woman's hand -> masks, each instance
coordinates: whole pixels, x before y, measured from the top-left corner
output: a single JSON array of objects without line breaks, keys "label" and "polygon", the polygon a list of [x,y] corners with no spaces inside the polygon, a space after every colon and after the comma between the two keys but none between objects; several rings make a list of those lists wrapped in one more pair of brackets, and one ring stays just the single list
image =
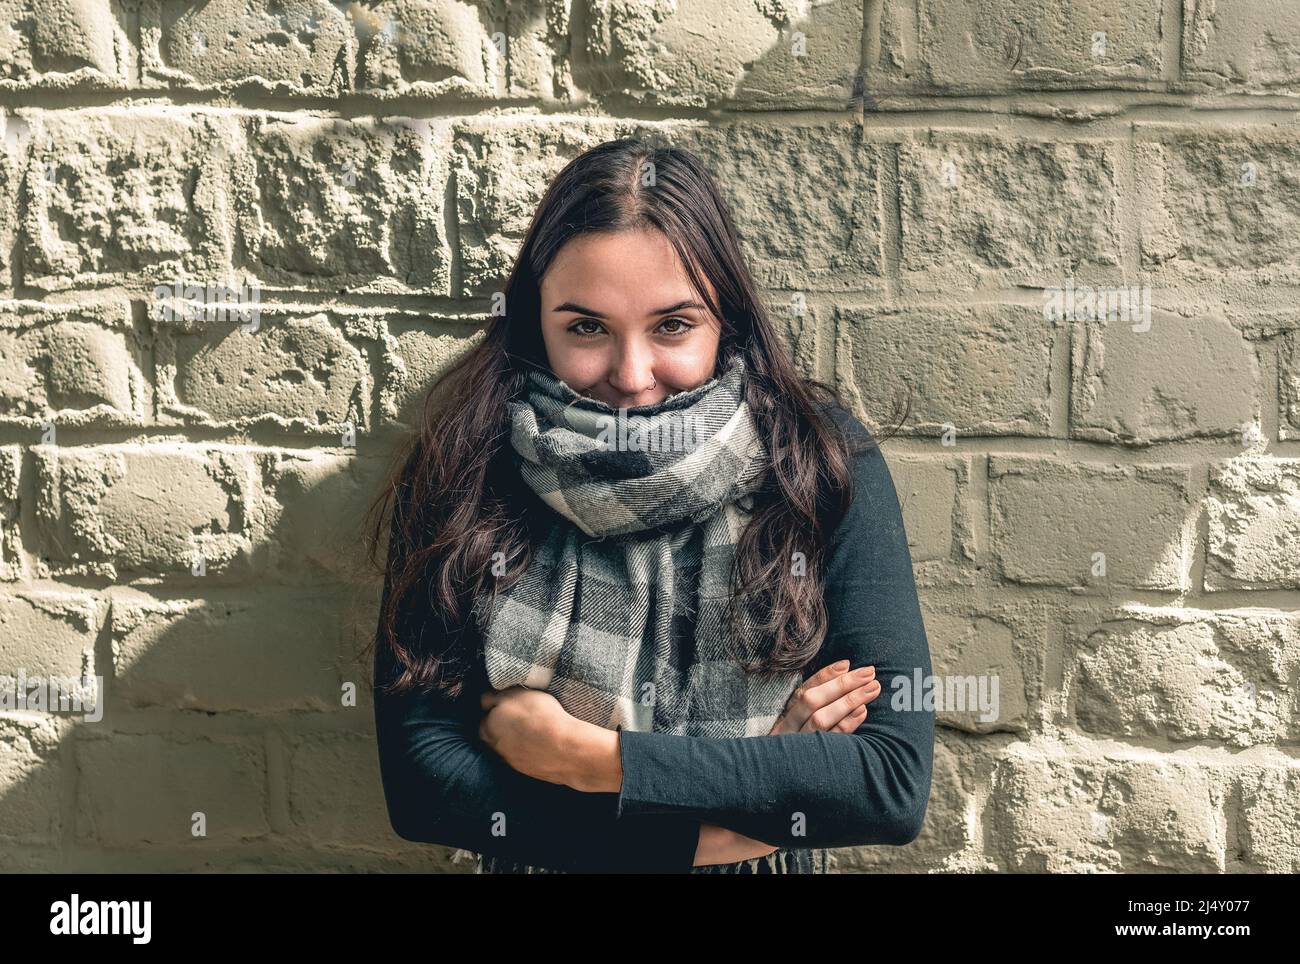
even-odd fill
[{"label": "woman's hand", "polygon": [[[823,731],[854,732],[867,715],[866,705],[880,694],[880,684],[875,679],[874,667],[865,667],[850,673],[848,659],[825,667],[807,680],[792,694],[782,715],[768,734]],[[694,862],[697,866],[734,862],[766,856],[781,849],[717,825],[703,823]]]},{"label": "woman's hand", "polygon": [[572,755],[568,744],[576,721],[549,692],[519,686],[513,686],[501,691],[487,690],[481,696],[480,705],[486,712],[479,724],[479,737],[515,770],[529,776],[549,782],[563,784],[568,782]]},{"label": "woman's hand", "polygon": [[724,827],[702,822],[696,852],[693,862],[693,866],[734,863],[750,859],[768,856],[779,848],[748,837]]},{"label": "woman's hand", "polygon": [[870,665],[848,673],[849,660],[842,660],[821,669],[798,687],[791,696],[781,717],[777,720],[769,734],[804,732],[835,732],[853,733],[868,715],[866,705],[880,694],[880,684],[875,678],[875,667]]}]

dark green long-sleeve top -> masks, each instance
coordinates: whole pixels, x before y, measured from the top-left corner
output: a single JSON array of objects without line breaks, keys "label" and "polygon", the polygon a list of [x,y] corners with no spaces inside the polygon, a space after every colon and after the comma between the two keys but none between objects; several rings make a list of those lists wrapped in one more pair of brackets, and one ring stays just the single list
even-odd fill
[{"label": "dark green long-sleeve top", "polygon": [[[854,459],[854,498],[848,515],[832,536],[823,591],[829,619],[828,635],[817,657],[804,670],[805,678],[826,665],[848,657],[851,669],[874,664],[882,689],[854,734],[813,732],[722,739],[624,730],[619,734],[623,780],[620,792],[587,793],[520,774],[478,738],[479,695],[489,686],[481,666],[455,702],[438,693],[392,696],[378,686],[394,672],[386,647],[376,647],[375,721],[382,781],[392,828],[401,837],[566,871],[690,872],[702,823],[717,824],[776,847],[826,848],[909,843],[919,834],[930,793],[935,715],[914,688],[932,669],[899,502],[883,454],[870,443]],[[835,423],[859,446],[869,438],[859,422],[838,406],[831,410]],[[423,614],[407,612],[401,625],[430,627]]]}]

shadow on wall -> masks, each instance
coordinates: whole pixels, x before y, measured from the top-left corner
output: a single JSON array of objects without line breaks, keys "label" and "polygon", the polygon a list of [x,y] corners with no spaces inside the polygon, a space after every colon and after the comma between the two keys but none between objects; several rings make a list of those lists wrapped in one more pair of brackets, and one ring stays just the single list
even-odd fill
[{"label": "shadow on wall", "polygon": [[[370,432],[372,425],[412,424],[430,379],[470,343],[475,329],[405,311],[363,350],[342,311],[281,309],[267,303],[259,334],[212,323],[157,330],[137,309],[123,336],[130,358],[105,362],[135,367],[120,407],[104,385],[69,395],[35,383],[12,422],[28,429],[53,421],[59,444],[0,444],[0,675],[103,677],[102,719],[30,710],[0,715],[0,853],[7,871],[95,871],[466,870],[449,848],[416,846],[396,836],[388,823],[375,750],[369,659],[356,660],[375,630],[382,579],[366,568],[361,521],[402,438],[402,431]],[[140,409],[149,341],[158,352],[157,407],[171,419],[162,432],[138,433],[139,420],[107,421],[86,407]],[[785,40],[770,52],[720,67],[719,77],[746,76],[736,88],[780,86],[791,65]],[[76,311],[52,308],[31,328],[40,338],[56,330],[94,356],[102,318],[77,333]],[[800,29],[830,34],[861,14],[858,4],[819,5]],[[321,427],[351,418],[362,426],[352,450],[321,434]],[[128,275],[157,259],[141,251],[120,264],[133,291],[149,291],[155,278]],[[858,37],[850,32],[842,44],[849,66],[835,75],[851,86],[857,71]],[[556,156],[553,171],[536,170],[536,197],[569,157]],[[50,222],[61,233],[89,231],[75,216]],[[272,274],[283,283],[296,268],[278,264]],[[587,71],[597,88],[616,82]],[[322,284],[307,265],[307,288]],[[284,429],[304,433],[286,446]],[[161,384],[166,365],[174,384]]]},{"label": "shadow on wall", "polygon": [[369,662],[355,660],[375,629],[380,583],[366,567],[360,518],[382,482],[393,440],[359,438],[356,451],[252,447],[196,442],[32,447],[23,466],[20,492],[49,491],[20,510],[24,545],[49,577],[4,587],[0,674],[103,676],[103,714],[13,713],[0,720],[0,844],[8,870],[169,870],[310,868],[425,869],[442,865],[440,850],[414,848],[391,833],[375,760]]}]

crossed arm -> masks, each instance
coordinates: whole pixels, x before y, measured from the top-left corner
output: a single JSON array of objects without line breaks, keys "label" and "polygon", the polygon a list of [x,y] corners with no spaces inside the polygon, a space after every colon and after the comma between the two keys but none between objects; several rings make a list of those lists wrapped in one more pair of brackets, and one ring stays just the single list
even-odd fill
[{"label": "crossed arm", "polygon": [[[830,622],[828,638],[807,673],[847,657],[855,667],[872,664],[884,689],[855,733],[807,732],[719,740],[630,730],[617,733],[619,791],[586,792],[526,775],[512,768],[478,738],[479,693],[488,686],[480,677],[467,681],[464,698],[453,702],[437,695],[393,697],[375,688],[375,715],[381,773],[391,821],[399,836],[571,871],[686,872],[695,864],[702,823],[716,825],[773,846],[806,848],[908,843],[918,835],[930,793],[934,716],[914,694],[907,705],[892,699],[896,691],[930,675],[931,663],[898,502],[884,459],[874,447],[858,457],[855,466],[857,493],[848,517],[836,532],[828,558],[826,601]],[[376,683],[391,669],[377,652]]]}]

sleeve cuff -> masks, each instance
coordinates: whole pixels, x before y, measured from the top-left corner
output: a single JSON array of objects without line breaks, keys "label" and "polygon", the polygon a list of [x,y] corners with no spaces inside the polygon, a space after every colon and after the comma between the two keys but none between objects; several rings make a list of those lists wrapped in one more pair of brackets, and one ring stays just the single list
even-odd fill
[{"label": "sleeve cuff", "polygon": [[638,808],[638,802],[635,795],[639,791],[640,777],[644,766],[643,757],[638,753],[640,732],[619,729],[619,746],[621,777],[620,789],[616,798],[615,817],[620,818],[644,812]]},{"label": "sleeve cuff", "polygon": [[692,745],[683,737],[649,731],[634,731],[622,730],[620,734],[619,746],[622,780],[616,804],[616,816],[651,814],[683,814],[691,805],[684,797],[693,782],[691,771],[694,767],[690,752]]},{"label": "sleeve cuff", "polygon": [[621,730],[619,738],[620,758],[623,775],[622,786],[616,798],[615,815],[617,819],[644,824],[646,869],[652,872],[671,873],[691,873],[698,848],[701,825],[698,819],[689,815],[654,812],[654,808],[641,805],[636,796],[639,777],[646,772],[646,765],[638,752],[644,745],[638,738],[647,735],[641,732]]}]

